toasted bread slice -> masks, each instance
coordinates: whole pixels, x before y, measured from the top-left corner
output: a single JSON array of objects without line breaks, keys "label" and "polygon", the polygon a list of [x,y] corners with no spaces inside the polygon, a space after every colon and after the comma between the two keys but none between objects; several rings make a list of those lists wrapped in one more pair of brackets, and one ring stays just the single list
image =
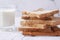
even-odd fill
[{"label": "toasted bread slice", "polygon": [[26,26],[34,26],[36,23],[36,25],[43,24],[53,26],[59,25],[60,23],[60,17],[54,17],[54,19],[52,20],[27,20],[21,21],[21,25]]},{"label": "toasted bread slice", "polygon": [[23,35],[28,36],[60,36],[60,31],[58,31],[49,33],[43,32],[23,32]]},{"label": "toasted bread slice", "polygon": [[21,27],[17,29],[20,31],[31,32],[55,32],[50,28],[52,27],[50,27],[43,29],[42,29],[38,27]]},{"label": "toasted bread slice", "polygon": [[42,19],[52,16],[57,13],[59,13],[59,10],[52,10],[46,11],[47,10],[44,11],[32,12],[25,11],[21,14],[26,15],[26,16],[22,17],[25,18],[23,17],[27,18],[25,17],[28,16],[30,18],[34,18],[35,17],[41,19]]}]

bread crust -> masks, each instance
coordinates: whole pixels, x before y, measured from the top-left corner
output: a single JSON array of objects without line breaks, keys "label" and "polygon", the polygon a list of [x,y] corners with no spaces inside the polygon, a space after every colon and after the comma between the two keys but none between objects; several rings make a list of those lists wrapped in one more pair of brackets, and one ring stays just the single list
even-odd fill
[{"label": "bread crust", "polygon": [[43,32],[23,32],[23,35],[28,36],[60,36],[60,31],[56,31],[56,32],[47,33]]}]

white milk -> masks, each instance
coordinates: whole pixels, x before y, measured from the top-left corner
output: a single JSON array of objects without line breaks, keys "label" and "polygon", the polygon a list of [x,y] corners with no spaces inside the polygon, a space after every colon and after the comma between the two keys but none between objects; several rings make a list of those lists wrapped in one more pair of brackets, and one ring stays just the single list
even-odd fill
[{"label": "white milk", "polygon": [[14,25],[15,21],[15,11],[17,10],[13,9],[3,9],[5,10],[1,9],[0,12],[0,27],[5,26],[10,26]]},{"label": "white milk", "polygon": [[3,24],[3,16],[1,15],[3,15],[1,11],[0,13],[0,26],[4,25]]}]

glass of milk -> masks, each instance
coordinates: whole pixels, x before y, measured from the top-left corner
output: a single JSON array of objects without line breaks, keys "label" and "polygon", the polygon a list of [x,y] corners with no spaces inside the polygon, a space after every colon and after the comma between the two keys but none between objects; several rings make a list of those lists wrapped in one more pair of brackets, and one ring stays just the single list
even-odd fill
[{"label": "glass of milk", "polygon": [[9,9],[0,9],[0,27],[2,27],[11,26],[15,24],[15,13],[16,9],[12,8],[7,8]]}]

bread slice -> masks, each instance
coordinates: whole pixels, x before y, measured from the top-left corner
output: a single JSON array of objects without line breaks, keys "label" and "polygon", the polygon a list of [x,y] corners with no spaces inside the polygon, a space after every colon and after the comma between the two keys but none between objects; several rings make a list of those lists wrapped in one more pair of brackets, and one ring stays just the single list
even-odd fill
[{"label": "bread slice", "polygon": [[30,31],[22,31],[23,33],[23,35],[28,36],[60,36],[60,27],[59,29],[56,25],[55,27],[52,27],[52,29],[48,29],[48,28],[44,30],[38,31],[39,30],[36,31],[32,31],[34,30]]},{"label": "bread slice", "polygon": [[58,31],[49,33],[43,32],[23,32],[23,35],[26,36],[60,36],[60,31]]},{"label": "bread slice", "polygon": [[38,22],[34,23],[36,22],[28,21],[29,22],[25,21],[22,21],[21,24],[23,26],[34,27],[38,27],[42,29],[43,29],[48,25],[44,24],[38,24]]},{"label": "bread slice", "polygon": [[50,27],[43,29],[36,27],[21,27],[17,29],[19,30],[18,31],[30,32],[55,32],[50,28],[52,27]]},{"label": "bread slice", "polygon": [[23,32],[23,35],[28,36],[55,36],[56,34],[55,33],[51,33],[39,32]]},{"label": "bread slice", "polygon": [[[60,36],[60,28],[59,28],[55,26],[56,27],[51,27],[53,28],[51,32],[50,30],[49,33],[47,29],[47,31],[41,31],[43,32],[39,31],[40,32],[36,31],[32,31],[34,32],[30,31],[23,31],[23,35],[27,36],[25,35],[30,36]],[[53,31],[53,32],[52,33],[52,31]]]},{"label": "bread slice", "polygon": [[26,15],[21,18],[25,18],[24,17],[26,18],[27,15],[29,18],[33,18],[34,20],[34,17],[41,19],[42,19],[52,16],[57,13],[59,13],[59,10],[50,10],[48,11],[44,10],[46,11],[42,11],[34,12],[30,12],[26,11],[21,14]]},{"label": "bread slice", "polygon": [[52,20],[27,20],[21,21],[21,25],[26,26],[35,26],[36,23],[36,25],[43,24],[53,26],[59,25],[60,23],[60,17],[54,17],[54,19]]}]

